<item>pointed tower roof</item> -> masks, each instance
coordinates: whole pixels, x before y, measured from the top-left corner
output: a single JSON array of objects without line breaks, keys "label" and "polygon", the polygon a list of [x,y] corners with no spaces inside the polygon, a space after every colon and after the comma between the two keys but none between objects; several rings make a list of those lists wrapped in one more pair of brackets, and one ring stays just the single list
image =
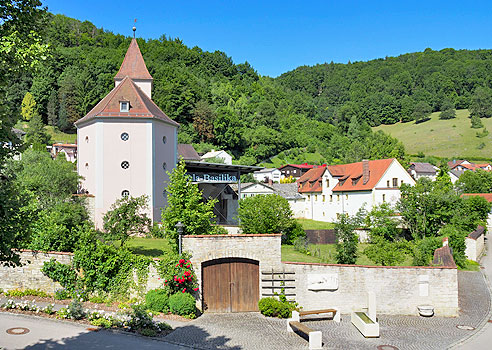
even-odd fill
[{"label": "pointed tower roof", "polygon": [[[97,117],[117,117],[146,118],[152,118],[157,119],[177,127],[179,124],[167,116],[137,85],[132,79],[126,76],[122,81],[85,116],[77,121],[76,125],[89,121]],[[127,101],[131,104],[128,112],[122,112],[120,109],[120,101]]]},{"label": "pointed tower roof", "polygon": [[147,68],[137,42],[135,38],[133,38],[124,58],[123,62],[118,72],[114,78],[116,80],[121,80],[128,76],[133,79],[140,79],[153,80]]}]

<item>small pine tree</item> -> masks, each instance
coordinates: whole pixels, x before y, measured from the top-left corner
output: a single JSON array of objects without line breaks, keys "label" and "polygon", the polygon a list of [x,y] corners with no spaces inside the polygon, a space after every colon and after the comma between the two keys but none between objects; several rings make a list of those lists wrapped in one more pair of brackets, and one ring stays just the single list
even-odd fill
[{"label": "small pine tree", "polygon": [[32,120],[31,119],[35,114],[37,112],[36,103],[33,96],[30,92],[27,92],[24,97],[22,101],[21,108],[21,114],[24,120],[28,121]]},{"label": "small pine tree", "polygon": [[44,150],[46,145],[50,139],[50,136],[46,132],[44,128],[45,125],[43,123],[40,115],[36,111],[30,120],[26,134],[26,142],[31,145],[35,148],[40,150]]},{"label": "small pine tree", "polygon": [[481,119],[477,115],[473,115],[471,118],[471,128],[479,129],[477,128],[483,128],[483,125]]},{"label": "small pine tree", "polygon": [[445,99],[442,104],[441,107],[441,112],[439,116],[439,119],[444,120],[455,118],[456,116],[455,104],[449,99]]},{"label": "small pine tree", "polygon": [[56,92],[53,90],[50,94],[48,101],[47,107],[48,119],[48,124],[52,126],[57,126],[58,120],[57,109],[58,101]]},{"label": "small pine tree", "polygon": [[175,169],[170,174],[170,182],[166,189],[168,200],[168,205],[162,212],[162,225],[165,231],[166,236],[171,240],[169,241],[176,243],[178,239],[178,233],[176,229],[176,225],[179,221],[184,225],[183,230],[183,234],[211,234],[215,232],[212,224],[212,220],[215,216],[213,212],[214,205],[218,200],[212,199],[205,202],[202,201],[202,193],[199,189],[197,184],[193,184],[189,175],[187,175],[184,161],[180,160]]}]

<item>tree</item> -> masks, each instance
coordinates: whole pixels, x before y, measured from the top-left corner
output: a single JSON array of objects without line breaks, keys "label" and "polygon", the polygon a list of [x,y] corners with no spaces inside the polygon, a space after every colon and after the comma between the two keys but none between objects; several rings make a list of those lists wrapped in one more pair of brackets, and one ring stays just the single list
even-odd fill
[{"label": "tree", "polygon": [[358,237],[354,230],[361,224],[361,218],[357,216],[351,217],[347,214],[341,214],[335,225],[335,233],[337,238],[336,251],[337,251],[336,258],[338,264],[355,264],[357,259],[358,253],[357,249],[358,245]]},{"label": "tree", "polygon": [[0,142],[8,143],[10,147],[0,147],[0,263],[7,264],[20,264],[19,257],[11,248],[16,247],[19,242],[23,240],[27,232],[24,225],[30,218],[19,209],[24,206],[25,200],[19,187],[15,182],[15,177],[11,174],[6,174],[5,166],[7,161],[17,150],[20,145],[19,141],[12,131],[12,127],[17,119],[14,106],[8,104],[7,93],[13,82],[26,72],[35,68],[40,61],[46,58],[47,48],[42,42],[38,32],[45,10],[40,9],[41,2],[37,0],[21,0],[17,1],[0,1],[0,136]]},{"label": "tree", "polygon": [[286,199],[276,194],[258,195],[241,199],[239,203],[238,216],[243,233],[257,234],[280,233],[284,235],[284,242],[291,243],[299,236],[304,236],[305,234],[301,227],[294,218],[288,202]]},{"label": "tree", "polygon": [[432,110],[428,103],[423,101],[419,101],[415,106],[412,115],[417,124],[418,123],[424,122],[430,119],[429,117],[432,111]]},{"label": "tree", "polygon": [[482,122],[479,116],[475,115],[472,115],[471,118],[471,128],[477,129],[480,128],[484,127]]},{"label": "tree", "polygon": [[58,124],[58,101],[56,91],[52,90],[49,96],[47,107],[47,110],[48,124],[52,126],[57,126]]},{"label": "tree", "polygon": [[455,184],[456,189],[461,193],[492,193],[492,173],[481,169],[477,169],[476,171],[466,171],[461,175],[459,179]]},{"label": "tree", "polygon": [[383,237],[378,236],[371,240],[371,244],[364,250],[364,254],[375,263],[384,266],[393,266],[397,265],[401,263],[405,260],[405,253],[408,249],[408,242],[404,241],[389,241],[384,239]]},{"label": "tree", "polygon": [[162,225],[166,236],[174,243],[178,243],[178,233],[175,225],[180,222],[184,225],[183,230],[183,234],[211,234],[215,233],[214,228],[212,225],[212,220],[215,216],[213,210],[217,199],[211,199],[204,203],[202,193],[199,189],[197,184],[192,183],[191,178],[187,174],[184,159],[180,161],[170,174],[170,179],[166,190],[168,201],[167,207],[162,212]]},{"label": "tree", "polygon": [[128,196],[124,196],[113,203],[109,211],[104,215],[103,219],[104,237],[111,241],[120,241],[122,247],[131,236],[136,235],[147,234],[151,229],[151,220],[147,214],[149,208],[148,203],[149,200],[147,196],[134,197]]},{"label": "tree", "polygon": [[193,111],[193,127],[198,136],[199,142],[208,142],[214,139],[214,124],[215,113],[211,106],[205,101],[202,100],[198,101],[194,110]]},{"label": "tree", "polygon": [[57,203],[65,201],[73,194],[77,192],[80,177],[75,170],[74,165],[70,162],[66,161],[65,157],[57,157],[54,161],[48,152],[28,149],[23,153],[20,161],[11,161],[9,164],[9,171],[14,174],[17,174],[17,181],[20,187],[30,193],[39,202],[39,206],[44,209],[50,209]]},{"label": "tree", "polygon": [[473,118],[473,116],[480,118],[484,118],[482,117],[488,118],[492,116],[492,91],[490,88],[478,86],[475,90],[472,96],[470,106],[469,105],[470,114]]},{"label": "tree", "polygon": [[456,116],[456,112],[454,103],[449,99],[445,99],[442,104],[441,107],[441,112],[439,116],[439,119],[445,120],[455,118]]},{"label": "tree", "polygon": [[384,203],[380,205],[373,207],[366,217],[365,220],[366,227],[370,227],[370,233],[371,241],[374,239],[381,238],[387,241],[393,241],[399,235],[400,231],[397,227],[398,227],[398,221],[394,218],[395,210],[389,203]]},{"label": "tree", "polygon": [[21,114],[24,120],[29,121],[30,121],[37,112],[36,101],[35,101],[33,96],[30,92],[26,92],[26,93],[23,99],[21,109]]},{"label": "tree", "polygon": [[46,145],[50,139],[50,136],[46,132],[40,115],[36,111],[34,115],[30,120],[28,129],[25,137],[27,143],[36,147],[40,149],[40,150],[44,150]]}]

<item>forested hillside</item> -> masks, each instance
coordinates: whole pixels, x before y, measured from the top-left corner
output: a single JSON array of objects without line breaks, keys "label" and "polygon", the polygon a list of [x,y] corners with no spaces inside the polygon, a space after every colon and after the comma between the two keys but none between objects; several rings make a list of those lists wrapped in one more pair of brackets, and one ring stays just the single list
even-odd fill
[{"label": "forested hillside", "polygon": [[[423,52],[406,54],[396,57],[344,64],[321,64],[311,67],[303,66],[282,75],[277,79],[284,87],[306,94],[313,98],[318,120],[327,121],[345,130],[353,116],[368,122],[372,126],[383,124],[393,124],[400,121],[425,120],[431,112],[452,108],[464,109],[470,107],[474,99],[482,101],[486,100],[492,105],[492,50],[463,50],[445,49],[438,51],[427,49]],[[492,116],[492,111],[484,114],[477,113],[479,117]]]},{"label": "forested hillside", "polygon": [[[153,99],[164,112],[181,124],[179,135],[180,142],[195,143],[199,149],[213,148],[223,148],[232,152],[238,161],[244,164],[255,164],[277,154],[282,151],[291,150],[301,154],[309,149],[320,155],[318,162],[329,162],[356,161],[364,158],[399,157],[405,156],[403,146],[394,139],[381,132],[373,133],[367,125],[354,117],[346,127],[339,128],[329,118],[325,118],[326,109],[317,107],[317,99],[311,92],[291,89],[268,77],[260,77],[248,63],[236,64],[223,52],[204,52],[199,47],[188,48],[178,39],[169,38],[163,35],[159,40],[137,40],[149,70],[154,79]],[[7,102],[17,110],[20,119],[21,104],[28,91],[33,95],[37,110],[46,124],[54,126],[65,132],[75,133],[73,122],[82,117],[114,87],[113,79],[123,59],[131,38],[105,31],[95,27],[91,22],[83,22],[60,15],[48,14],[43,36],[50,45],[50,56],[35,74],[10,81]],[[32,98],[26,99],[32,107]]]}]

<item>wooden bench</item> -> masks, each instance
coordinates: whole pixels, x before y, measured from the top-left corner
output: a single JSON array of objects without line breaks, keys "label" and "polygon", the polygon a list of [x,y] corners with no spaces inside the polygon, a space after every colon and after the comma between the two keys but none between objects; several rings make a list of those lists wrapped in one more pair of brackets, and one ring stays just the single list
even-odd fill
[{"label": "wooden bench", "polygon": [[321,331],[315,331],[298,321],[289,321],[288,324],[291,330],[297,333],[301,333],[303,336],[308,338],[309,344],[309,349],[312,350],[318,349],[322,349],[322,335]]},{"label": "wooden bench", "polygon": [[336,322],[340,322],[340,314],[337,309],[336,309],[330,308],[332,309],[325,309],[306,311],[300,311],[299,313],[299,317],[310,315],[316,315],[328,313],[331,313],[334,321]]}]

